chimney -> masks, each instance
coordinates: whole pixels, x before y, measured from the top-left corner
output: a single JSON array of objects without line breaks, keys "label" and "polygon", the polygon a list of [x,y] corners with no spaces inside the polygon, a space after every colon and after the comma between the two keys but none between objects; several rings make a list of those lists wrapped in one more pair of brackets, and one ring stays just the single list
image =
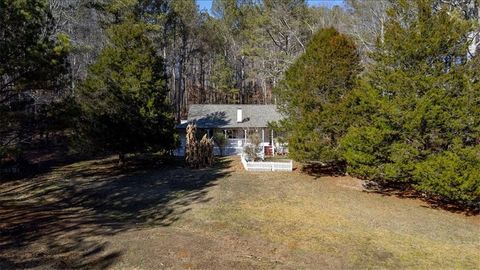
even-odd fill
[{"label": "chimney", "polygon": [[238,109],[237,107],[237,123],[239,123],[243,122],[242,108],[241,110],[240,106]]}]

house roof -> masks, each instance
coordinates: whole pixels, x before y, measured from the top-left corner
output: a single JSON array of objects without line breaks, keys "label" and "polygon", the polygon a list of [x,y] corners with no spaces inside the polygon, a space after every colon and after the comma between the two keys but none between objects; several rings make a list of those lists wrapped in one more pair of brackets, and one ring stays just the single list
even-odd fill
[{"label": "house roof", "polygon": [[[185,128],[191,122],[195,122],[198,128],[242,128],[267,127],[269,122],[277,121],[283,118],[277,110],[275,105],[245,105],[205,104],[192,104],[189,109],[187,123],[184,123],[177,126],[179,128]],[[237,109],[242,108],[243,121],[237,124]]]}]

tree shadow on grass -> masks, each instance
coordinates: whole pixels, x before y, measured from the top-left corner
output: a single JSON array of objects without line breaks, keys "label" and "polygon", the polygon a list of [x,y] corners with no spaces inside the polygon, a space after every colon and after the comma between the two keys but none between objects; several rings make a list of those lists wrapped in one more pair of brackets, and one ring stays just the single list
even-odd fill
[{"label": "tree shadow on grass", "polygon": [[405,199],[417,199],[422,201],[427,204],[420,207],[436,209],[440,209],[459,214],[463,214],[467,216],[474,216],[480,214],[480,209],[479,205],[470,205],[458,203],[447,201],[439,197],[427,197],[422,193],[416,190],[410,185],[406,183],[390,184],[386,184],[382,185],[371,181],[365,181],[363,185],[365,189],[364,192],[371,193],[379,194],[383,196],[394,196],[398,198]]},{"label": "tree shadow on grass", "polygon": [[116,160],[107,159],[94,161],[82,162],[58,168],[49,173],[33,179],[27,179],[0,184],[0,269],[11,269],[41,267],[60,269],[104,269],[115,263],[122,256],[122,250],[111,250],[105,237],[127,231],[136,230],[153,226],[169,226],[190,210],[190,204],[209,201],[208,188],[214,186],[216,181],[228,175],[229,160],[222,158],[214,168],[195,170],[191,170],[179,165],[175,167],[166,165],[160,168],[152,169],[143,168],[137,164],[121,168],[116,167]]},{"label": "tree shadow on grass", "polygon": [[312,163],[308,163],[303,166],[302,165],[301,171],[316,178],[318,178],[328,176],[345,176],[346,172],[346,165],[342,163],[343,164],[330,164]]},{"label": "tree shadow on grass", "polygon": [[[380,194],[384,196],[393,196],[404,199],[418,199],[426,203],[426,205],[422,205],[422,207],[445,210],[450,212],[462,214],[469,216],[480,215],[480,206],[478,203],[475,205],[470,205],[446,201],[441,198],[435,197],[428,197],[412,188],[410,184],[402,183],[386,184],[382,185],[372,181],[363,181],[364,192]],[[332,176],[346,176],[346,164],[332,164],[308,163],[301,168],[302,172],[314,177],[317,179],[321,177]]]}]

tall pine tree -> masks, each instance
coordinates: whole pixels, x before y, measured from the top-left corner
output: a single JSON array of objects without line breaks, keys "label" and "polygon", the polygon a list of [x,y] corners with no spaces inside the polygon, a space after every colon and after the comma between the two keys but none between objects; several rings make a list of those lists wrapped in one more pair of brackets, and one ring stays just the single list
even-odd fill
[{"label": "tall pine tree", "polygon": [[87,141],[92,142],[95,148],[110,152],[118,153],[121,161],[126,153],[150,151],[168,150],[174,148],[174,124],[172,107],[167,97],[167,90],[164,75],[162,58],[158,56],[147,34],[146,24],[127,17],[123,22],[109,26],[108,33],[110,43],[101,52],[95,64],[91,66],[87,77],[82,86],[80,102],[84,111],[81,127]]}]

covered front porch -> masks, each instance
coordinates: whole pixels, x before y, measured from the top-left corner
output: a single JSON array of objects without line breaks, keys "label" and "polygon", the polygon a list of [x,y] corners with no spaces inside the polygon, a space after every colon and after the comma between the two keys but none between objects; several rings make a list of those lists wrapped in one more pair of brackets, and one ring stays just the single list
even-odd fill
[{"label": "covered front porch", "polygon": [[[229,129],[214,129],[208,131],[209,136],[213,136],[213,134],[222,132],[227,140],[224,151],[226,155],[237,154],[241,154],[245,146],[252,143],[252,139],[255,135],[255,138],[261,142],[259,144],[264,152],[265,155],[275,155],[276,147],[277,146],[273,130],[268,128],[233,128]],[[215,148],[219,148],[216,145]],[[218,149],[214,151],[220,151]]]},{"label": "covered front porch", "polygon": [[[217,128],[213,129],[200,129],[196,131],[201,135],[206,134],[211,138],[218,133],[222,133],[226,139],[226,143],[221,152],[218,145],[214,145],[214,152],[216,156],[221,154],[226,155],[241,155],[245,146],[251,143],[252,136],[258,136],[260,139],[260,145],[262,148],[263,154],[267,156],[273,156],[279,154],[284,154],[287,152],[287,148],[277,142],[276,135],[272,129],[266,128],[228,128],[222,129]],[[180,134],[180,147],[175,151],[175,155],[183,156],[186,145],[186,135],[183,130]]]},{"label": "covered front porch", "polygon": [[274,134],[273,130],[266,128],[254,128],[256,129],[250,128],[246,129],[238,128],[232,129],[219,129],[209,130],[209,136],[213,136],[214,132],[222,132],[225,136],[230,144],[228,145],[235,146],[233,145],[244,146],[248,143],[250,138],[258,134],[260,138],[260,144],[263,146],[272,145],[274,140]]}]

